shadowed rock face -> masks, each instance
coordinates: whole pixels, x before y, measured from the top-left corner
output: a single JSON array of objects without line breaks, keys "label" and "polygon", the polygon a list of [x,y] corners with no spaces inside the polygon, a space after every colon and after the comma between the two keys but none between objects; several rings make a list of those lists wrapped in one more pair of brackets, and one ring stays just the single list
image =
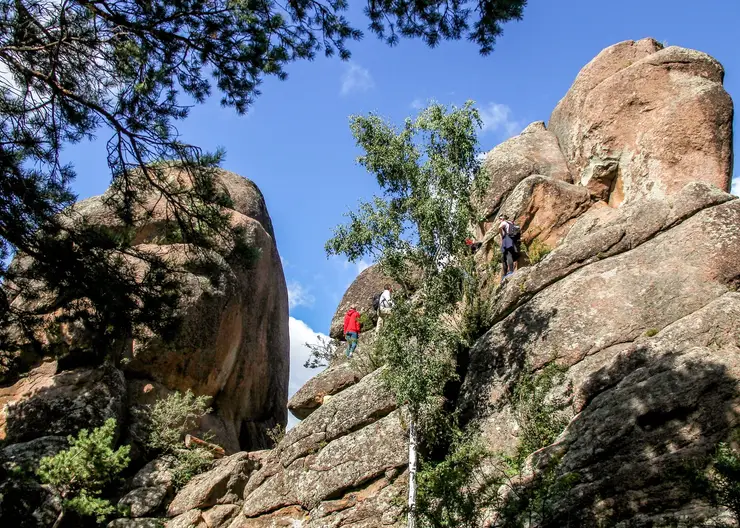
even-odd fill
[{"label": "shadowed rock face", "polygon": [[[261,252],[255,264],[246,267],[237,261],[229,263],[221,285],[214,287],[197,272],[183,273],[184,292],[181,302],[183,324],[173,342],[163,342],[154,332],[144,331],[148,339],[131,341],[123,347],[121,371],[113,367],[63,370],[63,366],[47,362],[36,368],[14,385],[0,388],[0,402],[7,404],[0,417],[0,436],[7,436],[9,441],[23,441],[47,435],[73,434],[81,427],[98,426],[108,417],[115,417],[120,425],[128,419],[126,405],[136,406],[151,403],[174,390],[192,390],[195,394],[211,396],[214,410],[203,425],[214,430],[218,442],[230,452],[267,445],[266,429],[286,421],[289,341],[287,289],[270,219],[262,195],[251,181],[232,173],[220,170],[216,181],[231,197],[233,209],[228,211],[233,225],[243,227],[247,241]],[[149,200],[151,215],[137,224],[135,238],[137,248],[155,253],[176,262],[187,257],[191,249],[185,244],[169,243],[163,234],[170,224],[166,211],[155,196]],[[104,197],[94,197],[78,203],[68,217],[74,222],[83,220],[113,227],[120,225],[120,221],[104,203]],[[77,339],[72,323],[62,337],[74,345]],[[147,269],[144,263],[132,262],[142,273]],[[133,384],[128,389],[123,375]],[[105,381],[120,378],[120,382],[112,383]],[[171,177],[180,178],[176,170]],[[12,302],[25,302],[18,297]]]}]

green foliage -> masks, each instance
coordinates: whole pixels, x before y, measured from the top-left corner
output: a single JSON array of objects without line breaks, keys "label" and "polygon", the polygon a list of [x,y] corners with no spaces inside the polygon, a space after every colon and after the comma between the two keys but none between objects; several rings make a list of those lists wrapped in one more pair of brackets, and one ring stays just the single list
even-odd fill
[{"label": "green foliage", "polygon": [[500,251],[496,250],[491,252],[490,257],[486,265],[487,269],[487,272],[490,277],[494,277],[501,272],[502,262],[502,256]]},{"label": "green foliage", "polygon": [[316,368],[328,366],[334,358],[336,358],[339,347],[339,341],[332,338],[316,335],[317,342],[313,343],[304,343],[310,352],[308,357],[304,364],[304,368]]},{"label": "green foliage", "polygon": [[78,514],[83,517],[94,517],[98,524],[103,524],[109,518],[115,514],[119,513],[118,508],[105,499],[90,495],[83,489],[77,496],[65,501],[65,508]]},{"label": "green foliage", "polygon": [[647,330],[646,329],[645,336],[648,337],[653,337],[659,333],[659,330],[656,328],[651,328]]},{"label": "green foliage", "polygon": [[213,454],[206,448],[199,446],[187,448],[183,441],[186,433],[197,426],[200,419],[211,410],[208,406],[210,398],[206,396],[196,396],[189,390],[183,394],[177,391],[149,406],[146,412],[147,434],[145,444],[148,450],[157,454],[167,454],[175,456],[175,463],[172,470],[174,483],[178,488],[183,486],[194,476],[210,468],[213,460]]},{"label": "green foliage", "polygon": [[[528,456],[535,451],[551,444],[567,425],[568,421],[562,412],[567,406],[567,401],[565,397],[553,395],[551,391],[564,381],[567,369],[554,363],[550,363],[538,374],[530,374],[528,365],[525,367],[516,384],[511,397],[511,402],[516,420],[520,430],[514,465],[520,468]],[[566,397],[570,390],[569,386],[566,390]]]},{"label": "green foliage", "polygon": [[158,401],[150,409],[148,415],[149,420],[147,446],[151,449],[166,454],[173,453],[181,446],[185,433],[189,430],[197,426],[199,419],[210,411],[208,404],[210,397],[206,396],[196,396],[189,390],[183,394],[177,391]]},{"label": "green foliage", "polygon": [[548,466],[532,475],[526,476],[519,474],[509,478],[501,479],[506,491],[495,507],[498,515],[495,522],[491,524],[491,528],[522,528],[534,526],[556,526],[555,522],[558,512],[558,507],[562,505],[568,493],[581,479],[580,474],[574,473],[558,474],[558,460],[553,460]]},{"label": "green foliage", "polygon": [[361,331],[364,332],[371,330],[375,326],[375,322],[373,317],[366,313],[362,313],[359,320],[361,327]]},{"label": "green foliage", "polygon": [[381,336],[376,345],[376,351],[382,362],[388,366],[384,373],[384,379],[396,396],[399,404],[408,404],[411,408],[420,430],[424,432],[426,441],[432,443],[438,439],[439,424],[446,419],[442,416],[444,399],[443,395],[444,387],[447,382],[456,378],[456,353],[458,341],[455,336],[439,317],[433,317],[422,307],[402,298],[397,298],[393,315],[382,327]]},{"label": "green foliage", "polygon": [[708,469],[704,472],[696,471],[692,476],[694,488],[714,505],[724,507],[731,511],[736,521],[740,523],[740,455],[729,443],[720,443],[711,458]]},{"label": "green foliage", "polygon": [[284,439],[286,432],[285,426],[281,424],[276,424],[274,427],[267,430],[266,433],[268,437],[271,441],[273,445],[273,447],[280,443]]},{"label": "green foliage", "polygon": [[212,452],[206,448],[198,446],[188,448],[181,448],[174,451],[176,462],[172,469],[173,481],[176,488],[180,489],[194,477],[210,469],[214,460],[214,456]]},{"label": "green foliage", "polygon": [[[326,243],[327,254],[345,255],[351,262],[369,256],[379,264],[384,274],[402,287],[395,293],[392,317],[385,318],[372,352],[388,367],[384,371],[384,379],[400,405],[407,405],[411,415],[410,434],[414,439],[420,434],[425,445],[441,444],[449,439],[449,427],[454,421],[445,408],[445,387],[456,378],[457,352],[470,338],[469,332],[460,332],[457,310],[477,285],[472,257],[465,242],[475,215],[473,199],[482,195],[487,183],[477,156],[477,130],[482,124],[477,111],[469,101],[461,108],[448,109],[433,102],[414,119],[406,119],[402,128],[397,128],[375,115],[351,117],[350,127],[358,145],[365,153],[357,159],[376,179],[382,193],[348,214],[348,223],[335,228],[334,237]],[[471,313],[461,325],[466,328],[476,327]],[[416,516],[413,504],[409,515],[411,524]],[[412,503],[414,491],[410,484]]]},{"label": "green foliage", "polygon": [[552,250],[549,246],[539,240],[540,239],[534,238],[528,246],[525,246],[525,253],[531,265],[535,265],[546,257]]},{"label": "green foliage", "polygon": [[[231,199],[214,183],[213,170],[223,160],[224,152],[207,153],[182,141],[175,124],[187,117],[192,103],[203,104],[215,88],[223,105],[243,114],[260,93],[259,86],[266,77],[287,78],[286,65],[298,60],[311,60],[319,53],[349,58],[348,43],[360,39],[363,34],[344,17],[349,5],[345,0],[277,2],[243,0],[115,1],[0,0],[0,64],[4,73],[0,81],[0,157],[3,177],[0,181],[0,282],[12,288],[9,299],[21,293],[35,310],[0,302],[0,329],[14,325],[27,330],[19,341],[14,332],[2,332],[2,350],[15,348],[36,336],[32,329],[45,323],[38,314],[64,308],[74,311],[83,300],[89,305],[85,323],[100,338],[99,351],[113,340],[129,338],[138,328],[137,321],[153,325],[155,334],[178,323],[174,301],[178,293],[171,276],[182,269],[132,246],[131,228],[147,220],[154,202],[176,226],[172,237],[187,243],[203,258],[212,250],[223,250],[246,264],[258,256],[232,229],[224,211]],[[526,0],[495,0],[457,2],[392,0],[366,3],[371,32],[393,45],[401,37],[420,38],[433,47],[444,39],[472,39],[483,54],[490,52],[506,21],[520,19]],[[106,148],[112,188],[105,198],[121,219],[121,229],[102,235],[59,215],[76,199],[69,186],[76,172],[60,161],[62,146],[91,139],[101,131],[110,135]],[[132,269],[132,257],[152,262],[155,269],[141,283]],[[32,267],[8,268],[4,263],[16,252],[36,259]],[[153,192],[162,200],[147,200]]]},{"label": "green foliage", "polygon": [[51,486],[63,499],[65,508],[76,512],[82,516],[95,516],[100,523],[116,511],[115,507],[100,496],[106,486],[117,480],[121,471],[129,465],[129,446],[123,446],[114,450],[116,423],[112,418],[107,420],[103,426],[89,431],[85,429],[81,430],[76,438],[69,436],[69,448],[53,456],[41,459],[37,473],[42,482]]},{"label": "green foliage", "polygon": [[446,458],[440,462],[427,461],[422,463],[419,473],[418,506],[422,526],[432,528],[476,528],[481,525],[484,508],[496,504],[498,500],[498,489],[501,483],[500,478],[493,478],[483,469],[483,464],[492,457],[478,437],[470,438],[459,437],[452,445]]},{"label": "green foliage", "polygon": [[523,474],[522,469],[511,458],[488,451],[479,437],[468,434],[463,436],[458,432],[445,459],[440,462],[424,462],[419,473],[419,510],[422,526],[430,528],[476,528],[483,525],[485,515],[490,517],[488,526],[506,528],[551,525],[558,513],[558,508],[566,498],[569,491],[581,479],[577,473],[558,474],[558,460],[554,459],[545,467],[532,474]]},{"label": "green foliage", "polygon": [[[441,409],[444,384],[455,377],[456,350],[460,339],[444,324],[463,296],[464,262],[472,260],[465,242],[471,221],[475,216],[471,197],[482,194],[486,183],[476,158],[477,129],[482,125],[477,111],[469,101],[464,107],[448,109],[433,102],[413,120],[408,118],[400,130],[375,115],[351,117],[351,131],[364,154],[357,159],[376,179],[383,193],[348,214],[349,221],[335,230],[335,236],[326,243],[327,254],[345,254],[352,262],[368,255],[379,263],[384,272],[403,288],[396,293],[393,315],[382,328],[377,346],[378,356],[387,364],[386,379],[400,402],[409,404],[415,416],[428,425],[434,424],[434,409]],[[419,283],[413,299],[409,296],[408,284]]]}]

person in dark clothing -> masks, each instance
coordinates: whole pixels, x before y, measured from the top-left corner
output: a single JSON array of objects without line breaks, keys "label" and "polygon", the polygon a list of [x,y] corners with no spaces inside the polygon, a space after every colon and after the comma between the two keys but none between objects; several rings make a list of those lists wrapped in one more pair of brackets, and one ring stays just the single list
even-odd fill
[{"label": "person in dark clothing", "polygon": [[516,269],[518,257],[518,248],[513,236],[510,234],[511,224],[506,217],[500,215],[499,220],[500,220],[499,231],[501,238],[502,264],[503,271],[502,282],[510,275],[513,274]]},{"label": "person in dark clothing", "polygon": [[360,313],[356,310],[356,306],[353,304],[344,316],[344,332],[345,338],[348,344],[345,354],[347,358],[351,358],[356,348],[361,328],[360,317]]}]

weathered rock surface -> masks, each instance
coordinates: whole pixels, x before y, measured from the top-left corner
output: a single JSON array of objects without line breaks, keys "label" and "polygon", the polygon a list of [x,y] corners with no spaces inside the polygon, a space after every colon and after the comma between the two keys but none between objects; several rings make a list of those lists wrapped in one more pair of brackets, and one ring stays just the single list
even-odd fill
[{"label": "weathered rock surface", "polygon": [[216,467],[207,472],[197,476],[190,481],[178,493],[167,509],[168,516],[175,517],[193,509],[202,509],[221,504],[237,503],[241,500],[244,488],[252,472],[260,468],[260,462],[248,453],[240,452],[217,462]]},{"label": "weathered rock surface", "polygon": [[[352,526],[372,527],[381,526],[400,526],[403,515],[401,496],[406,492],[406,435],[402,411],[396,408],[395,401],[384,387],[381,377],[382,371],[378,370],[363,378],[356,384],[337,393],[291,430],[274,450],[257,456],[261,467],[256,471],[236,467],[222,471],[217,468],[185,487],[170,505],[169,515],[176,516],[168,523],[168,527],[191,526],[245,528],[289,526],[308,528]],[[229,475],[250,478],[240,497],[238,493],[227,494],[216,500],[203,500],[214,482]],[[243,453],[230,458],[244,461],[255,455]]]},{"label": "weathered rock surface", "polygon": [[131,517],[136,518],[146,517],[157,511],[163,503],[168,493],[167,487],[163,486],[154,486],[152,487],[141,487],[133,490],[126,494],[118,503],[119,507],[128,508]]},{"label": "weathered rock surface", "polygon": [[120,425],[125,412],[126,386],[122,372],[108,364],[92,369],[76,369],[57,373],[57,362],[44,362],[25,377],[9,387],[0,388],[0,436],[9,443],[24,442],[44,436],[64,436],[75,433],[80,429],[100,426],[109,418],[115,418]]},{"label": "weathered rock surface", "polygon": [[362,376],[353,364],[347,361],[335,363],[311,379],[292,396],[288,403],[288,410],[299,419],[304,419],[323,404],[326,396],[331,396],[358,382]]},{"label": "weathered rock surface", "polygon": [[674,46],[666,48],[652,39],[622,42],[606,49],[581,70],[572,87],[553,112],[547,128],[556,135],[574,179],[614,206],[645,196],[663,197],[676,192],[691,181],[705,181],[729,192],[731,172],[732,126],[733,104],[722,85],[724,70],[718,62],[704,53]]},{"label": "weathered rock surface", "polygon": [[480,226],[480,235],[488,231],[495,219],[490,218],[498,210],[509,193],[524,179],[533,175],[541,175],[558,181],[569,182],[573,181],[565,159],[558,146],[558,141],[555,135],[546,129],[543,122],[535,122],[526,127],[519,136],[514,137],[497,146],[486,155],[483,167],[489,178],[488,188],[484,196],[477,205],[480,216],[488,220]]},{"label": "weathered rock surface", "polygon": [[12,444],[0,450],[0,465],[6,470],[11,470],[12,467],[24,468],[31,470],[38,466],[39,461],[46,456],[52,456],[68,447],[68,442],[66,437],[60,436],[45,436],[26,442]]},{"label": "weathered rock surface", "polygon": [[137,519],[117,519],[111,522],[106,526],[109,528],[161,528],[162,524],[161,520],[157,518],[139,518]]},{"label": "weathered rock surface", "polygon": [[[521,227],[521,242],[527,246],[536,240],[550,249],[556,247],[566,235],[577,219],[591,207],[592,201],[590,194],[584,187],[539,175],[533,175],[525,178],[514,187],[503,202],[499,210],[504,215]],[[482,239],[481,249],[475,256],[480,263],[492,260],[494,252],[500,252],[500,239],[497,222],[491,222]]]}]

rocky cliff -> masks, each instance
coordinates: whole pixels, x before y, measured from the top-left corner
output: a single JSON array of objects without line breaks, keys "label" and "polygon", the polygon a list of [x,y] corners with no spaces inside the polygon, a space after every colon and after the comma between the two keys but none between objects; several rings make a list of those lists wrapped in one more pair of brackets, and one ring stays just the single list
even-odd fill
[{"label": "rocky cliff", "polygon": [[[577,475],[550,526],[693,526],[727,517],[725,512],[696,497],[680,470],[703,459],[738,426],[740,363],[740,200],[729,194],[733,106],[722,86],[723,68],[706,54],[645,40],[612,45],[584,67],[546,125],[537,122],[488,153],[484,165],[492,177],[487,194],[478,205],[483,219],[476,228],[485,246],[476,256],[483,271],[497,252],[495,218],[502,212],[522,226],[524,244],[547,248],[538,256],[522,257],[519,272],[499,286],[499,275],[490,275],[486,290],[494,309],[493,325],[473,347],[457,405],[469,424],[479,426],[490,450],[512,454],[522,435],[509,395],[522,376],[535,376],[554,363],[564,372],[550,392],[565,401],[565,426],[553,444],[530,455],[529,468],[556,467],[559,474]],[[245,486],[238,500],[215,498],[207,504],[192,501],[173,512],[169,526],[277,527],[404,526],[403,505],[406,480],[405,417],[381,384],[382,369],[365,376],[366,363],[336,363],[307,383],[290,401],[291,412],[304,420],[244,476]],[[349,288],[331,324],[335,337],[341,314],[350,301],[364,307],[383,279],[370,268]],[[211,521],[228,506],[228,520]]]},{"label": "rocky cliff", "polygon": [[[478,205],[481,221],[476,227],[484,246],[476,255],[481,272],[490,273],[484,292],[493,305],[492,326],[473,346],[456,403],[468,426],[480,428],[485,445],[493,452],[513,453],[524,434],[510,398],[516,384],[557,364],[560,372],[547,397],[563,400],[563,426],[554,442],[528,456],[527,471],[553,467],[557,475],[574,475],[547,526],[698,526],[708,522],[731,522],[726,511],[709,504],[692,490],[681,472],[688,466],[699,464],[738,426],[740,365],[740,200],[730,194],[733,104],[722,86],[723,68],[706,54],[645,40],[610,46],[583,68],[547,123],[534,123],[487,154],[484,166],[492,177],[485,197]],[[353,362],[336,362],[307,383],[287,404],[302,420],[273,450],[235,453],[183,487],[167,508],[167,528],[380,527],[404,526],[407,477],[406,416],[382,383],[382,368],[362,352],[371,349],[373,332],[364,333]],[[497,253],[495,218],[502,212],[521,225],[524,245],[542,249],[522,256],[519,270],[502,285],[492,263]],[[373,267],[361,274],[345,295],[331,324],[334,336],[347,303],[365,307],[385,279]],[[100,371],[94,386],[106,402],[102,414],[121,408],[120,388],[132,383],[121,372]],[[155,527],[158,521],[143,514],[139,518],[114,520],[113,528]],[[141,482],[153,481],[158,469],[152,465],[135,477]],[[43,386],[47,379],[40,374],[24,380],[28,387]],[[192,374],[191,384],[210,388],[210,378]],[[63,386],[79,387],[72,373]],[[142,365],[135,372],[148,375]]]}]

